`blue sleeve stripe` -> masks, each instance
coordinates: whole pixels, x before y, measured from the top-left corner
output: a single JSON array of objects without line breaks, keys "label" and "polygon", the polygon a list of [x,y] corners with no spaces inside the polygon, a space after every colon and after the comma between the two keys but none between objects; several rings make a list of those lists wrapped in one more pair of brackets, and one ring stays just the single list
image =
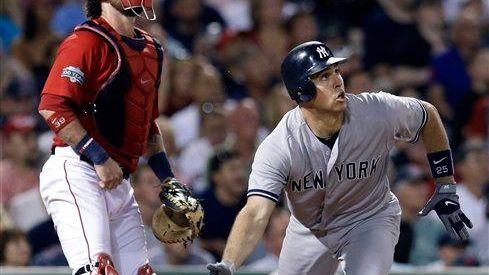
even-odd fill
[{"label": "blue sleeve stripe", "polygon": [[248,197],[252,195],[257,195],[265,197],[270,199],[276,202],[278,202],[279,198],[279,195],[272,193],[272,192],[259,189],[252,189],[248,191],[247,195]]},{"label": "blue sleeve stripe", "polygon": [[421,107],[423,116],[422,117],[422,123],[418,130],[417,131],[415,136],[410,142],[410,143],[414,143],[418,142],[420,134],[425,125],[426,125],[428,117],[427,112],[423,104],[418,100],[416,100]]},{"label": "blue sleeve stripe", "polygon": [[270,200],[276,203],[278,203],[278,200],[275,199],[266,195],[259,193],[251,193],[253,194],[248,193],[247,197],[256,196],[262,197]]}]

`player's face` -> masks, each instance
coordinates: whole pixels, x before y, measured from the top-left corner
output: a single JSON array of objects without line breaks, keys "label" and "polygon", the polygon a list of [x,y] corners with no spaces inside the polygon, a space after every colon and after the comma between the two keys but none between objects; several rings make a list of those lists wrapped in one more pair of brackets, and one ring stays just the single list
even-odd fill
[{"label": "player's face", "polygon": [[138,15],[144,18],[152,20],[154,19],[154,13],[151,0],[146,0],[142,1],[138,0],[108,0],[109,3],[121,13],[126,16],[130,17],[134,17]]},{"label": "player's face", "polygon": [[344,111],[346,108],[346,101],[344,83],[340,70],[338,65],[332,65],[331,67],[323,71],[312,77],[312,80],[316,87],[317,92],[315,98],[311,102],[311,107],[315,108],[319,110],[338,112]]}]

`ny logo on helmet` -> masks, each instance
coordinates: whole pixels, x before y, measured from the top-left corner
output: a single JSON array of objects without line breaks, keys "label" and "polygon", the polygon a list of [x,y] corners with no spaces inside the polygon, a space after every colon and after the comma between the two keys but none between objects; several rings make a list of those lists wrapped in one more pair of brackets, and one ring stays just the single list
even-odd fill
[{"label": "ny logo on helmet", "polygon": [[316,50],[319,54],[319,56],[321,59],[324,58],[328,58],[329,56],[327,49],[323,46],[318,46],[316,49]]}]

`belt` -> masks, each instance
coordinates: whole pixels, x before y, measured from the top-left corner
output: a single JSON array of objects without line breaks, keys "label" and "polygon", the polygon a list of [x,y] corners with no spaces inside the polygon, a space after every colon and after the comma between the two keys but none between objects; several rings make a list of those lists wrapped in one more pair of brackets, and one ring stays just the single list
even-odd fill
[{"label": "belt", "polygon": [[75,275],[81,275],[87,273],[88,273],[94,270],[94,268],[99,267],[99,263],[97,262],[93,265],[88,264],[78,269],[75,273]]},{"label": "belt", "polygon": [[[123,167],[121,167],[121,169],[123,173],[123,178],[126,180],[128,180],[130,176],[130,171]],[[93,162],[87,157],[83,155],[78,155],[80,156],[80,160],[85,162],[91,165],[92,166],[94,166]],[[51,155],[55,155],[55,150],[56,146],[52,146],[51,151]]]}]

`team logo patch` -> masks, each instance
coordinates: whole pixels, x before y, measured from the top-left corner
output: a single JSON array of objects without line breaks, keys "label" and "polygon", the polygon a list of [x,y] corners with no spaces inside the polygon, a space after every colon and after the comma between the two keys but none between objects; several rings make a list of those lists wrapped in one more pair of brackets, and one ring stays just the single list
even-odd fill
[{"label": "team logo patch", "polygon": [[319,58],[323,59],[324,58],[328,58],[329,56],[328,52],[324,46],[318,46],[316,50],[318,52],[319,56]]},{"label": "team logo patch", "polygon": [[71,66],[69,66],[64,68],[63,68],[62,72],[61,77],[65,77],[69,78],[70,82],[75,83],[83,84],[85,79],[84,77],[84,73],[82,72],[80,68]]}]

